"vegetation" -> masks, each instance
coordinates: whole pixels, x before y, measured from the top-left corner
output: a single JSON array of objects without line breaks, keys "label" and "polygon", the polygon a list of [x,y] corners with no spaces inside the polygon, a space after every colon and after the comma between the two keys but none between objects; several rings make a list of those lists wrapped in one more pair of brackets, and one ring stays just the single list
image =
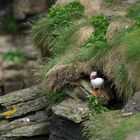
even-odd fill
[{"label": "vegetation", "polygon": [[84,131],[86,133],[86,137],[88,134],[88,139],[91,140],[110,140],[108,139],[115,140],[122,140],[126,139],[126,137],[130,134],[134,134],[138,132],[140,132],[139,121],[140,115],[139,113],[127,118],[125,117],[121,117],[121,112],[117,111],[114,111],[110,112],[106,112],[99,114],[93,115],[95,116],[90,116],[90,119],[88,120],[83,124],[85,128]]},{"label": "vegetation", "polygon": [[26,62],[27,61],[27,57],[26,56],[23,52],[15,51],[10,51],[4,54],[4,59],[8,61],[12,61],[18,64],[21,64]]},{"label": "vegetation", "polygon": [[62,101],[62,99],[63,101],[66,96],[65,92],[63,91],[58,91],[55,93],[48,93],[48,96],[53,103],[58,103]]},{"label": "vegetation", "polygon": [[136,26],[140,26],[140,3],[136,3],[131,5],[130,5],[127,10],[128,12],[127,16],[130,18],[133,18],[131,19],[135,20],[135,22]]},{"label": "vegetation", "polygon": [[139,17],[140,17],[140,3],[136,3],[131,5],[128,7],[128,15],[127,15],[129,18],[136,19]]},{"label": "vegetation", "polygon": [[[112,62],[105,62],[108,63],[112,63],[112,68],[113,72],[111,75],[115,82],[115,84],[119,89],[119,94],[118,96],[123,99],[126,100],[133,95],[134,92],[140,89],[139,76],[139,71],[138,73],[140,66],[139,62],[140,58],[139,56],[140,50],[139,46],[140,42],[139,40],[140,32],[140,28],[135,26],[127,29],[123,30],[117,34],[117,36],[112,40],[111,45],[117,48],[115,49],[118,50],[120,55],[119,57],[117,53],[117,56],[114,55],[115,58],[119,58],[117,63],[116,61],[115,63],[117,64],[113,64],[113,60],[110,61]],[[106,65],[105,63],[104,67]]]},{"label": "vegetation", "polygon": [[102,3],[107,7],[111,7],[110,8],[114,6],[117,2],[117,0],[106,0]]},{"label": "vegetation", "polygon": [[[51,55],[57,53],[54,48],[56,44],[57,43],[59,42],[59,38],[61,38],[62,40],[62,36],[61,33],[65,33],[65,32],[71,25],[74,26],[72,23],[73,22],[82,16],[84,12],[84,8],[83,5],[81,5],[79,1],[74,1],[70,3],[65,5],[64,7],[57,6],[53,6],[50,10],[47,16],[46,16],[33,25],[32,29],[31,34],[36,45],[42,49],[43,48],[46,53],[45,52],[45,56],[49,56],[50,53]],[[67,46],[63,46],[64,49]],[[67,40],[65,40],[65,41],[69,41]],[[65,37],[63,40],[64,41]]]},{"label": "vegetation", "polygon": [[102,103],[100,101],[97,96],[89,95],[87,97],[87,101],[89,105],[89,106],[91,109],[93,114],[100,113],[107,111],[107,108],[103,107]]},{"label": "vegetation", "polygon": [[10,33],[15,33],[20,29],[21,25],[21,24],[17,22],[15,18],[10,14],[6,14],[3,18],[2,22],[2,26],[4,30]]},{"label": "vegetation", "polygon": [[[85,25],[89,23],[85,20],[81,20],[81,22],[76,22],[84,13],[84,9],[83,5],[81,5],[79,1],[74,1],[70,3],[65,5],[64,7],[57,6],[53,6],[50,10],[48,14],[48,16],[46,16],[33,25],[31,33],[32,36],[34,41],[38,48],[40,48],[43,53],[44,58],[45,57],[50,57],[46,60],[50,60],[46,63],[40,66],[36,73],[37,77],[42,80],[45,74],[61,59],[66,52],[66,51],[75,47],[75,42],[76,38],[75,33],[80,27]],[[42,69],[44,70],[46,71],[42,71]]]}]

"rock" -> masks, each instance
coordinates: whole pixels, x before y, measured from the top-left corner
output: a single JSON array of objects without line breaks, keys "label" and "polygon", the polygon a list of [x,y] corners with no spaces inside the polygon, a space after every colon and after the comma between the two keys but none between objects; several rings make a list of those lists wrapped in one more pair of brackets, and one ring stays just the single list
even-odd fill
[{"label": "rock", "polygon": [[124,140],[140,140],[140,134],[132,134],[128,135],[128,137]]},{"label": "rock", "polygon": [[16,91],[16,90],[20,90],[24,88],[24,83],[21,81],[15,81],[13,82],[6,82],[4,85],[4,92],[5,94]]},{"label": "rock", "polygon": [[[31,112],[35,112],[40,110],[49,106],[50,103],[47,96],[43,96],[41,97],[40,97],[36,99],[24,102],[23,102],[16,104],[13,106],[11,107],[13,107],[17,110],[12,114],[9,114],[11,115],[7,117],[9,118],[13,118],[26,115]],[[0,115],[1,117],[5,117],[7,116],[3,115],[3,113],[11,110],[10,108],[6,108],[6,110],[1,114]]]},{"label": "rock", "polygon": [[5,135],[3,136],[5,137],[23,137],[24,136],[29,137],[33,136],[42,135],[49,134],[49,130],[50,124],[51,123],[45,122],[37,124],[27,126],[19,127],[21,128],[14,129],[9,133]]},{"label": "rock", "polygon": [[83,121],[85,117],[89,114],[89,109],[87,104],[79,100],[70,99],[66,99],[68,100],[65,100],[59,104],[55,106],[52,107],[52,110],[54,114],[60,116],[64,118],[72,121],[76,123],[79,123]]},{"label": "rock", "polygon": [[37,85],[35,86],[21,90],[14,92],[11,93],[3,96],[1,97],[0,98],[0,105],[3,106],[8,106],[22,102],[24,102],[28,101],[33,100],[40,97],[47,94],[46,93],[41,87],[42,86]]},{"label": "rock", "polygon": [[17,19],[25,19],[26,17],[26,15],[31,15],[43,12],[46,10],[47,10],[47,5],[46,0],[38,0],[40,1],[36,0],[14,0],[13,3],[14,17]]},{"label": "rock", "polygon": [[20,70],[4,70],[3,72],[4,76],[4,80],[5,82],[16,81],[23,81],[21,80],[25,78],[24,74],[25,75],[26,75],[26,71],[22,70],[18,71]]},{"label": "rock", "polygon": [[11,61],[3,61],[2,66],[3,71],[5,69],[9,70],[8,69],[20,70],[24,68],[24,66],[20,64],[16,64],[15,62]]},{"label": "rock", "polygon": [[75,124],[74,122],[67,120],[63,118],[57,117],[59,116],[54,116],[52,120],[52,126],[50,131],[51,131],[49,138],[49,140],[85,140],[87,139],[83,138],[82,132],[82,128],[81,128],[80,124]]},{"label": "rock", "polygon": [[14,120],[10,122],[6,121],[8,120],[1,121],[0,126],[0,134],[3,134],[11,131],[11,130],[25,126],[31,125],[43,122],[47,122],[46,121],[48,122],[48,118],[46,113],[44,111],[40,111],[36,113],[32,115],[31,115],[21,118]]},{"label": "rock", "polygon": [[137,92],[136,92],[132,98],[132,99],[129,100],[128,103],[127,103],[122,111],[125,112],[140,112],[140,91],[139,91]]}]

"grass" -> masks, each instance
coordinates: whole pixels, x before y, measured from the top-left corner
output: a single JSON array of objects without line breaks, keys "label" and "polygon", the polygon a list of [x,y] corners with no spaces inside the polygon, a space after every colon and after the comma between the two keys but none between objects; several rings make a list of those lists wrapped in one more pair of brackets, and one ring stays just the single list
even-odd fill
[{"label": "grass", "polygon": [[134,30],[126,34],[125,35],[123,38],[122,43],[121,41],[120,48],[121,50],[124,55],[124,61],[126,62],[124,62],[129,74],[128,77],[131,81],[135,83],[137,91],[138,90],[140,89],[140,84],[139,80],[140,80],[139,76],[140,62],[140,44],[139,46],[140,42],[140,29],[139,27],[135,27]]},{"label": "grass", "polygon": [[86,136],[88,136],[88,139],[91,140],[124,140],[129,135],[127,134],[131,134],[135,133],[140,132],[139,121],[140,117],[140,113],[138,113],[132,116],[127,118],[125,117],[119,117],[120,114],[122,114],[118,111],[113,111],[111,112],[105,112],[101,114],[97,114],[93,116],[90,116],[90,119],[84,122],[84,124],[83,124],[85,128],[84,131]]},{"label": "grass", "polygon": [[128,12],[127,16],[130,18],[134,19],[138,19],[136,18],[140,17],[140,3],[136,3],[131,5],[130,5],[127,10]]},{"label": "grass", "polygon": [[103,3],[106,7],[111,8],[116,4],[117,4],[117,0],[105,0]]},{"label": "grass", "polygon": [[[83,16],[84,12],[84,6],[78,1],[75,0],[71,2],[70,3],[63,6],[58,6],[54,5],[50,10],[48,14],[43,18],[42,18],[37,22],[33,24],[31,31],[31,35],[33,39],[35,44],[38,48],[43,49],[43,52],[46,52],[44,56],[48,57],[47,56],[49,53],[50,55],[48,56],[51,56],[56,53],[57,53],[57,51],[61,49],[61,50],[65,49],[64,47],[59,49],[58,47],[64,46],[62,43],[68,41],[70,41],[64,37],[68,37],[68,35],[66,36],[65,32],[68,34],[72,33],[70,31],[68,32],[65,30],[69,29],[70,25],[72,28],[72,26],[75,21],[76,20]],[[58,40],[62,40],[60,44]],[[63,36],[61,35],[62,33],[63,35]],[[73,28],[75,27],[74,25]],[[56,45],[57,47],[55,47]]]},{"label": "grass", "polygon": [[63,91],[58,91],[55,93],[51,93],[51,92],[47,94],[50,99],[53,103],[58,103],[62,101],[63,101],[66,96],[65,92]]},{"label": "grass", "polygon": [[62,60],[64,56],[65,58],[65,54],[67,54],[67,51],[71,50],[72,48],[77,47],[76,44],[76,40],[78,36],[76,36],[76,32],[80,27],[85,26],[90,23],[86,20],[81,20],[80,22],[76,22],[72,24],[69,25],[69,27],[66,27],[62,29],[59,29],[58,34],[60,35],[56,37],[54,41],[53,39],[53,45],[52,43],[51,49],[53,52],[50,58],[48,58],[48,61],[43,63],[43,65],[40,65],[37,69],[35,73],[36,76],[39,81],[42,81],[44,78],[47,72],[61,60]]}]

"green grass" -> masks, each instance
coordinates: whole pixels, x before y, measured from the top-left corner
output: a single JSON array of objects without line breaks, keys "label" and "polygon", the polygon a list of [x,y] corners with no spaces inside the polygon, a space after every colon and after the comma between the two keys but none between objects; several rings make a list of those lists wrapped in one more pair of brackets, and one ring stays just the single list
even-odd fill
[{"label": "green grass", "polygon": [[119,117],[120,114],[122,114],[118,111],[114,111],[110,112],[105,112],[101,114],[97,114],[93,116],[90,116],[90,119],[84,122],[85,129],[84,130],[85,134],[88,138],[88,140],[125,140],[125,138],[129,135],[127,134],[131,134],[135,133],[140,132],[139,121],[140,117],[140,113],[139,113],[127,118],[125,117]]},{"label": "green grass", "polygon": [[[78,1],[75,0],[71,2],[70,3],[63,6],[58,6],[54,5],[49,11],[48,15],[47,15],[43,18],[42,18],[37,22],[33,24],[31,31],[31,35],[36,46],[39,48],[43,49],[44,52],[46,52],[46,58],[49,53],[50,55],[48,56],[51,56],[56,53],[58,53],[58,50],[62,49],[61,50],[65,49],[64,45],[62,43],[66,42],[67,45],[67,41],[71,41],[70,40],[65,38],[71,35],[71,34],[70,30],[68,33],[67,28],[69,31],[70,27],[69,29],[70,25],[72,27],[73,25],[73,29],[71,28],[73,30],[75,26],[75,20],[77,20],[83,16],[84,12],[84,8],[82,4]],[[63,48],[57,48],[60,47],[63,46]],[[60,42],[59,40],[61,40],[61,44]],[[66,34],[67,32],[67,36]]]},{"label": "green grass", "polygon": [[81,51],[80,52],[76,54],[71,57],[68,58],[65,62],[71,63],[74,62],[79,61],[83,61],[87,62],[93,58],[97,60],[98,59],[100,59],[106,55],[110,48],[110,47],[107,42],[100,42],[100,41],[93,44],[91,43],[88,44],[89,47],[84,48],[86,47],[81,48]]},{"label": "green grass", "polygon": [[127,16],[130,18],[134,19],[138,19],[136,18],[140,17],[140,3],[136,3],[131,5],[130,5],[127,10],[128,12]]},{"label": "green grass", "polygon": [[[126,100],[133,95],[136,91],[140,89],[140,84],[139,80],[140,80],[139,76],[140,62],[140,45],[139,47],[140,41],[140,28],[135,26],[125,29],[119,32],[118,33],[112,40],[110,44],[111,44],[112,48],[116,47],[118,51],[119,49],[119,54],[121,57],[121,58],[118,63],[111,62],[113,66],[112,74],[110,75],[114,81],[119,93],[118,96],[119,97],[124,100]],[[118,57],[117,53],[116,56],[113,57],[116,58]],[[107,62],[106,62],[107,64],[109,63]]]},{"label": "green grass", "polygon": [[112,8],[116,3],[117,5],[117,0],[104,0],[103,4],[107,7],[110,8]]},{"label": "green grass", "polygon": [[56,93],[51,93],[51,92],[47,94],[50,99],[53,103],[58,103],[62,101],[63,101],[66,96],[65,92],[61,91],[57,91]]},{"label": "green grass", "polygon": [[[140,61],[140,54],[139,56],[140,52],[140,28],[135,28],[132,32],[128,33],[124,36],[121,44],[123,52],[124,52],[126,60],[126,63],[134,63]],[[140,64],[139,65],[140,67]]]}]

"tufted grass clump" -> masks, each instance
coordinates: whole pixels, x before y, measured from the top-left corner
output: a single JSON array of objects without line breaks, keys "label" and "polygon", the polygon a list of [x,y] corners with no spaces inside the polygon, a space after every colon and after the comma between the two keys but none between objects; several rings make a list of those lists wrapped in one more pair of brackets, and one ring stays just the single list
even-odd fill
[{"label": "tufted grass clump", "polygon": [[138,19],[136,18],[140,17],[140,3],[135,3],[131,5],[130,5],[127,10],[128,12],[127,16],[130,18],[134,19]]},{"label": "tufted grass clump", "polygon": [[51,92],[47,94],[50,99],[53,103],[58,103],[62,101],[63,101],[66,96],[66,93],[65,92],[61,90],[62,91],[58,91],[54,93],[55,92]]},{"label": "tufted grass clump", "polygon": [[[42,18],[32,26],[31,35],[35,44],[39,49],[40,47],[41,52],[43,55],[43,57],[49,57],[58,52],[54,49],[57,49],[59,40],[61,37],[61,40],[65,40],[66,44],[68,44],[67,41],[71,38],[71,34],[69,35],[69,39],[65,39],[65,35],[64,34],[68,27],[69,28],[72,24],[73,26],[74,21],[79,19],[79,18],[83,16],[84,12],[84,6],[78,1],[73,1],[63,6],[58,6],[54,5],[49,11],[48,15]],[[62,45],[62,46],[61,50],[65,49],[66,46]],[[64,39],[62,35],[62,33],[64,35]]]},{"label": "tufted grass clump", "polygon": [[[129,136],[127,135],[134,134],[139,134],[140,130],[139,123],[140,113],[138,113],[129,117],[122,117],[121,114],[123,114],[119,111],[113,111],[111,112],[105,112],[103,113],[90,116],[89,120],[87,120],[83,123],[84,127],[84,133],[87,137],[90,140],[124,140]],[[130,126],[132,127],[129,127]]]}]

